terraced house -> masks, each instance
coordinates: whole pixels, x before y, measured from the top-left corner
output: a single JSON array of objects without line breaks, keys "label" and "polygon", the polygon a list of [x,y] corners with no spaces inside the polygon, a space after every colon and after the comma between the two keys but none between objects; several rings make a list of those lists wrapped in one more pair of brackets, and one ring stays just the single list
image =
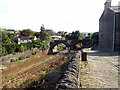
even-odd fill
[{"label": "terraced house", "polygon": [[120,1],[118,5],[119,6],[111,6],[111,0],[107,0],[105,3],[104,11],[103,12],[99,20],[99,51],[108,51],[106,52],[111,51],[120,51]]}]

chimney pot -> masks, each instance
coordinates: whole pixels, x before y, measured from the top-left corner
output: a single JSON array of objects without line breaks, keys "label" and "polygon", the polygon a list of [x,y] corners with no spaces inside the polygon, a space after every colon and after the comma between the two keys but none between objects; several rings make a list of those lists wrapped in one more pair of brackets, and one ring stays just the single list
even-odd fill
[{"label": "chimney pot", "polygon": [[118,5],[120,8],[120,2],[119,0]]},{"label": "chimney pot", "polygon": [[106,2],[111,2],[113,0],[106,0]]}]

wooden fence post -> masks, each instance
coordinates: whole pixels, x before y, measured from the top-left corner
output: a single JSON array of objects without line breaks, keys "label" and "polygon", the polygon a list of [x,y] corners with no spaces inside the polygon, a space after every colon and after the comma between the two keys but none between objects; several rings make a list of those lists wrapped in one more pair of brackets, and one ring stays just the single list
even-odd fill
[{"label": "wooden fence post", "polygon": [[82,52],[81,54],[82,58],[81,56],[81,61],[87,61],[87,52]]}]

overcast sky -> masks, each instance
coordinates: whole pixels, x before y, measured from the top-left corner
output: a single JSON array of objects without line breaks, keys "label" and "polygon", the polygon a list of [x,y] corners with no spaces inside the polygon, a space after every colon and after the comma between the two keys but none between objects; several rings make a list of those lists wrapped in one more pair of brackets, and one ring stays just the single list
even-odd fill
[{"label": "overcast sky", "polygon": [[[45,26],[45,28],[50,29],[52,29],[57,32],[58,31],[66,31],[71,32],[77,30],[78,30],[81,32],[94,32],[99,31],[99,19],[103,11],[104,7],[104,2],[107,0],[0,0],[0,27],[3,28],[8,28],[18,30],[26,29],[28,28],[33,30],[34,31],[40,31],[40,27],[43,23]],[[112,5],[117,5],[119,0],[112,0]]]}]

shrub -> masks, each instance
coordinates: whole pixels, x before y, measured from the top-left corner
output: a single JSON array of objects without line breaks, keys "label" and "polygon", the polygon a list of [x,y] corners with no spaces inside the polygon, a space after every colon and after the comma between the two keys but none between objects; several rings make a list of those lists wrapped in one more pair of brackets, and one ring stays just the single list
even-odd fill
[{"label": "shrub", "polygon": [[17,52],[13,52],[13,55],[17,54],[15,53]]},{"label": "shrub", "polygon": [[26,58],[29,58],[31,56],[26,56]]},{"label": "shrub", "polygon": [[15,60],[18,61],[18,59]]},{"label": "shrub", "polygon": [[32,55],[35,55],[36,53],[37,52],[32,52]]},{"label": "shrub", "polygon": [[1,46],[5,47],[6,51],[7,49],[8,54],[14,53],[17,47],[17,44],[15,43],[5,43]]},{"label": "shrub", "polygon": [[11,59],[10,62],[14,62],[18,60],[15,59]]},{"label": "shrub", "polygon": [[23,57],[19,57],[19,60],[22,60],[26,58],[24,55]]},{"label": "shrub", "polygon": [[23,52],[25,50],[25,46],[21,45],[20,47],[19,45],[18,52]]},{"label": "shrub", "polygon": [[0,56],[4,56],[7,55],[7,51],[5,47],[2,46],[2,49],[0,46],[0,52],[1,50]]},{"label": "shrub", "polygon": [[27,50],[31,50],[33,47],[33,43],[31,42],[27,42],[29,43],[25,43],[25,45]]},{"label": "shrub", "polygon": [[19,60],[23,60],[24,58],[23,57],[19,57]]}]

